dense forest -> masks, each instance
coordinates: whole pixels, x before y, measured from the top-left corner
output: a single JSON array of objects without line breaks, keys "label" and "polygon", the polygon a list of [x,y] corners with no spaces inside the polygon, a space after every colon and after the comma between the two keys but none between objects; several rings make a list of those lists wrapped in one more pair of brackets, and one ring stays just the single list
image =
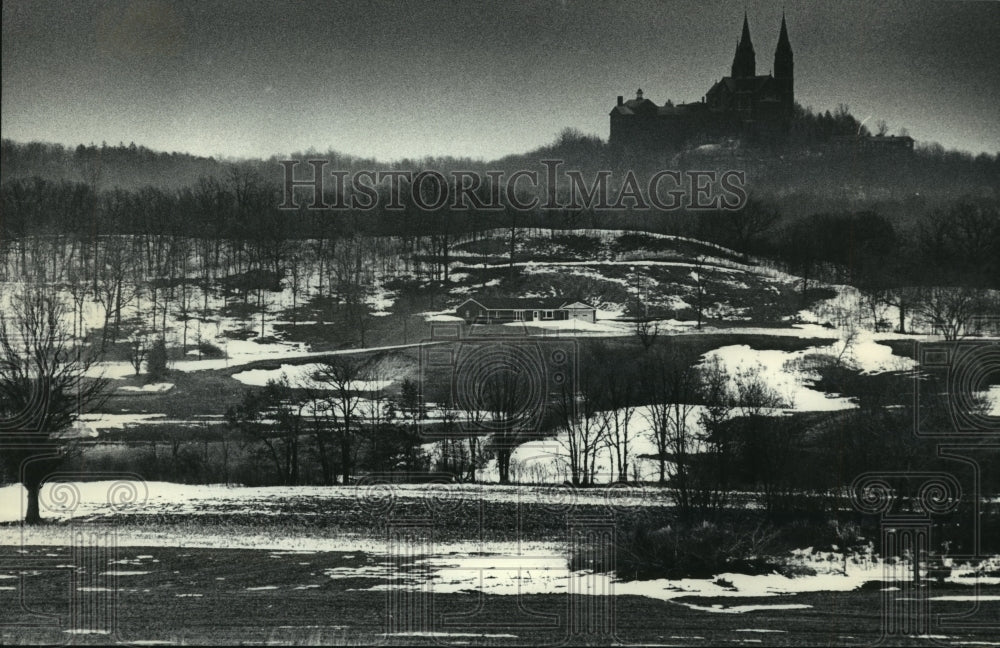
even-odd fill
[{"label": "dense forest", "polygon": [[[113,234],[165,237],[184,236],[216,241],[213,263],[219,263],[222,249],[251,250],[247,268],[281,270],[281,250],[296,239],[333,240],[362,236],[399,236],[411,250],[420,249],[446,280],[449,249],[462,234],[505,227],[515,236],[518,228],[617,228],[690,236],[779,261],[806,280],[834,280],[881,289],[945,281],[951,285],[997,287],[1000,276],[1000,223],[998,189],[1000,166],[997,156],[973,156],[927,147],[902,157],[822,147],[824,138],[862,127],[843,108],[836,115],[803,113],[796,124],[809,134],[800,144],[782,149],[701,147],[661,159],[630,160],[630,151],[613,151],[602,141],[567,130],[555,143],[528,154],[488,163],[448,159],[400,160],[392,168],[442,172],[532,169],[544,179],[538,193],[545,193],[543,160],[562,160],[565,168],[579,170],[589,184],[598,170],[630,169],[641,179],[663,168],[745,169],[750,199],[740,210],[545,208],[544,202],[530,210],[512,209],[506,199],[499,210],[441,208],[430,211],[415,204],[410,192],[402,191],[402,209],[389,209],[389,186],[376,187],[382,198],[370,209],[311,210],[300,193],[299,211],[281,210],[283,169],[278,160],[226,161],[152,152],[136,146],[64,148],[58,145],[2,143],[3,175],[0,191],[4,218],[0,224],[4,276],[32,276],[24,246],[63,237],[82,242]],[[307,153],[300,159],[327,158],[329,168],[346,171],[379,168],[375,161],[330,154]],[[621,174],[610,174],[609,191],[620,188]],[[308,173],[311,167],[302,163],[296,173]],[[330,182],[327,203],[336,201]],[[558,194],[565,198],[567,187],[559,185]],[[61,255],[49,255],[50,265]]]}]

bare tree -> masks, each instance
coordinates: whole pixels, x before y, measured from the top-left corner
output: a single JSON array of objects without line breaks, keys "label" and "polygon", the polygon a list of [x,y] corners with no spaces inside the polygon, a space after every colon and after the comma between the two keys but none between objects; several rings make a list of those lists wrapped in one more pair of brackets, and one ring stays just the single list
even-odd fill
[{"label": "bare tree", "polygon": [[556,405],[559,423],[566,435],[559,438],[568,459],[571,480],[574,485],[585,485],[592,484],[596,475],[596,461],[598,450],[606,444],[608,419],[601,415],[601,402],[600,397],[603,386],[593,371],[581,374],[581,383],[575,392],[569,384],[565,386]]},{"label": "bare tree", "polygon": [[645,349],[650,349],[656,341],[659,333],[659,323],[644,318],[642,319],[637,319],[635,325],[635,333],[640,342]]},{"label": "bare tree", "polygon": [[0,316],[0,463],[6,476],[22,483],[27,490],[28,504],[25,522],[31,524],[40,523],[39,493],[45,479],[74,449],[73,439],[66,433],[81,414],[100,406],[105,398],[106,381],[102,378],[89,378],[85,376],[97,358],[91,349],[75,342],[66,328],[64,304],[53,294],[29,287],[13,296],[9,313]]},{"label": "bare tree", "polygon": [[509,484],[511,472],[511,456],[516,448],[524,439],[525,426],[530,424],[536,412],[531,401],[530,388],[522,374],[514,366],[502,365],[487,372],[480,387],[480,395],[482,407],[487,413],[488,428],[492,430],[490,444],[496,456],[500,484]]},{"label": "bare tree", "polygon": [[287,269],[289,277],[289,285],[292,295],[292,326],[296,327],[298,316],[297,310],[298,302],[298,298],[303,288],[303,283],[304,261],[302,255],[293,253],[289,256]]},{"label": "bare tree", "polygon": [[697,403],[700,384],[699,372],[693,364],[694,359],[675,344],[661,346],[659,352],[650,355],[647,359],[645,370],[647,387],[652,391],[652,400],[647,409],[646,415],[659,462],[659,483],[667,483],[667,476],[675,494],[677,504],[682,511],[689,512],[693,506],[691,472],[693,456],[698,450],[696,429],[688,420]]},{"label": "bare tree", "polygon": [[777,209],[759,200],[750,199],[742,209],[726,212],[727,224],[732,236],[735,247],[745,254],[750,251],[754,244],[777,224],[781,216]]},{"label": "bare tree", "polygon": [[300,438],[304,433],[304,412],[306,400],[294,397],[287,377],[283,375],[280,380],[269,380],[263,390],[248,390],[240,404],[229,408],[226,416],[229,423],[241,431],[249,442],[262,444],[282,484],[295,486],[299,481]]},{"label": "bare tree", "polygon": [[787,470],[794,446],[794,431],[790,426],[770,415],[772,410],[789,406],[791,402],[768,383],[765,377],[765,369],[759,365],[739,370],[735,377],[736,407],[741,416],[740,438],[741,442],[741,453],[748,476],[758,487],[765,507],[768,511],[773,511],[778,499],[780,486],[787,480]]},{"label": "bare tree", "polygon": [[[627,482],[634,435],[631,424],[636,408],[638,397],[637,390],[640,377],[629,372],[635,365],[628,365],[621,368],[620,372],[605,371],[601,373],[603,385],[603,409],[601,413],[606,428],[606,443],[611,454],[618,481]],[[597,357],[604,367],[615,360],[605,347],[598,346]]]},{"label": "bare tree", "polygon": [[348,354],[334,356],[323,362],[318,368],[312,384],[326,391],[326,402],[340,454],[340,466],[343,483],[348,483],[354,467],[355,447],[357,436],[363,415],[360,409],[365,383],[371,379],[371,370],[379,360],[376,356],[366,357],[360,354]]},{"label": "bare tree", "polygon": [[949,341],[956,340],[975,331],[976,322],[992,311],[989,292],[984,289],[965,286],[961,287],[930,287],[921,290],[919,301],[916,308],[918,313],[932,328],[935,332],[939,332]]},{"label": "bare tree", "polygon": [[128,358],[135,371],[137,377],[140,373],[142,365],[145,361],[151,347],[149,335],[145,329],[137,328],[128,336]]},{"label": "bare tree", "polygon": [[700,368],[699,394],[703,402],[703,408],[699,416],[700,427],[699,440],[706,455],[701,463],[696,482],[695,502],[700,508],[718,510],[728,502],[731,485],[731,475],[735,468],[735,440],[727,422],[731,417],[736,398],[731,382],[731,376],[717,356],[711,356]]},{"label": "bare tree", "polygon": [[[469,454],[469,466],[466,478],[474,484],[477,480],[477,471],[483,468],[490,456],[485,446],[483,436],[471,433],[472,430],[482,430],[485,426],[486,413],[478,408],[475,403],[466,403],[466,409],[460,410],[464,415],[464,425],[470,433],[467,439]],[[449,406],[449,411],[456,411],[457,416],[460,413]],[[455,421],[461,420],[459,415]]]},{"label": "bare tree", "polygon": [[358,240],[348,240],[338,247],[333,267],[335,287],[338,297],[344,301],[344,327],[358,332],[360,347],[366,346],[366,334],[368,323],[368,310],[365,300],[372,278],[367,267],[364,250]]},{"label": "bare tree", "polygon": [[116,342],[120,326],[121,310],[136,296],[136,285],[128,279],[132,273],[131,256],[126,248],[126,243],[123,237],[114,236],[106,239],[103,248],[103,262],[95,279],[95,297],[105,310],[104,327],[102,335],[102,349],[108,340],[108,329],[111,328],[112,315],[114,315],[114,329],[110,339]]},{"label": "bare tree", "polygon": [[694,262],[695,268],[691,271],[691,276],[695,283],[695,308],[697,316],[697,323],[696,328],[700,330],[702,327],[704,316],[704,311],[707,305],[707,284],[713,274],[708,263],[707,257],[703,255],[699,255]]}]

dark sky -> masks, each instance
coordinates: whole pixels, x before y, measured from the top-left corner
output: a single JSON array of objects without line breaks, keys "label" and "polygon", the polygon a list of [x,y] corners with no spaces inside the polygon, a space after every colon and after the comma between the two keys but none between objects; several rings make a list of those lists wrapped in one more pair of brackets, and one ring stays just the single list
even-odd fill
[{"label": "dark sky", "polygon": [[1000,3],[888,1],[874,3],[797,0],[608,2],[566,0],[477,2],[467,0],[418,2],[260,2],[244,0],[214,2],[5,0],[3,4],[2,131],[5,138],[66,143],[135,142],[155,149],[227,156],[264,156],[314,148],[391,159],[429,155],[457,155],[488,159],[549,143],[565,126],[608,137],[608,115],[617,95],[633,95],[638,86],[656,103],[699,100],[714,81],[728,72],[746,5],[760,74],[770,72],[783,6],[795,55],[796,99],[805,106],[832,111],[842,102],[871,125],[885,118],[892,133],[905,126],[915,138],[978,153],[1000,150]]}]

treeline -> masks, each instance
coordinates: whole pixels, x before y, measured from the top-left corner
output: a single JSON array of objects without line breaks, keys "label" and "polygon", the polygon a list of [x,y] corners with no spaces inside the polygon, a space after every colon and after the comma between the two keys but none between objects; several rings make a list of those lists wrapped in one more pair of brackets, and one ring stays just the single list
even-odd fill
[{"label": "treeline", "polygon": [[96,187],[135,190],[150,186],[166,189],[176,189],[194,184],[202,177],[221,177],[230,165],[226,161],[175,152],[157,152],[133,143],[110,146],[106,143],[68,147],[58,144],[35,142],[21,144],[4,138],[0,143],[0,182],[5,183],[13,179],[38,177],[56,181],[83,182]]},{"label": "treeline", "polygon": [[850,144],[855,138],[872,134],[842,103],[835,111],[816,112],[798,105],[789,132],[780,138],[696,140],[681,150],[640,151],[611,145],[603,139],[567,128],[550,143],[534,150],[493,160],[430,156],[383,161],[338,152],[311,150],[263,159],[225,160],[178,153],[161,153],[133,144],[66,147],[57,144],[0,142],[0,182],[39,177],[51,181],[83,182],[98,190],[122,189],[134,192],[148,186],[170,191],[194,186],[202,177],[223,181],[237,168],[250,169],[267,184],[278,186],[283,178],[282,160],[326,159],[330,168],[351,173],[369,169],[434,170],[447,175],[456,170],[476,171],[499,170],[509,174],[521,169],[539,169],[541,160],[557,159],[591,177],[600,169],[621,174],[630,169],[642,178],[663,169],[733,169],[745,171],[751,187],[758,193],[775,194],[789,201],[782,206],[797,210],[803,200],[819,199],[839,209],[857,209],[882,201],[953,199],[961,194],[996,195],[1000,187],[1000,156],[949,151],[935,143],[919,144],[914,152],[888,152]]},{"label": "treeline", "polygon": [[[407,191],[402,191],[402,209],[388,209],[390,198],[385,192],[373,209],[363,211],[309,210],[303,202],[298,211],[280,210],[281,192],[251,168],[234,166],[223,180],[202,177],[195,185],[170,192],[149,186],[137,191],[113,190],[96,191],[88,183],[56,182],[41,179],[13,180],[0,185],[0,204],[3,210],[0,233],[7,272],[34,277],[34,268],[25,267],[29,247],[74,241],[83,248],[104,236],[183,237],[204,242],[218,266],[226,246],[255,260],[253,265],[281,275],[285,262],[284,251],[294,241],[308,239],[322,246],[327,241],[364,236],[400,238],[409,252],[419,250],[437,265],[437,278],[446,280],[452,248],[458,240],[492,228],[509,230],[512,248],[519,231],[529,228],[619,228],[688,236],[718,243],[743,253],[777,259],[803,278],[803,291],[816,279],[881,289],[901,285],[926,284],[996,287],[1000,241],[1000,201],[995,197],[966,196],[938,204],[881,204],[870,210],[838,210],[828,207],[805,213],[785,210],[780,199],[756,193],[741,210],[685,212],[537,208],[528,212],[506,206],[496,211],[439,209],[431,212],[419,207]],[[49,249],[51,266],[63,254]],[[238,260],[236,273],[251,269]],[[12,267],[12,253],[21,265]]]}]

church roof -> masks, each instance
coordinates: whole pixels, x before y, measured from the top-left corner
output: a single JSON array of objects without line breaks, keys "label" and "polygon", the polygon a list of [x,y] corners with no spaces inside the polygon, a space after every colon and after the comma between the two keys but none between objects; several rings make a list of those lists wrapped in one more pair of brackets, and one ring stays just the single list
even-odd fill
[{"label": "church roof", "polygon": [[700,103],[695,103],[681,104],[669,106],[663,106],[658,108],[658,114],[665,116],[687,116],[707,109],[707,105]]},{"label": "church roof", "polygon": [[715,83],[709,91],[709,93],[714,93],[718,88],[723,87],[732,92],[743,92],[748,91],[755,92],[759,92],[765,89],[773,80],[772,75],[759,75],[752,77],[736,77],[728,76]]},{"label": "church roof", "polygon": [[633,99],[623,102],[623,104],[615,106],[615,110],[620,114],[641,114],[652,113],[656,111],[657,107],[655,103],[648,99],[644,98],[642,99]]}]

